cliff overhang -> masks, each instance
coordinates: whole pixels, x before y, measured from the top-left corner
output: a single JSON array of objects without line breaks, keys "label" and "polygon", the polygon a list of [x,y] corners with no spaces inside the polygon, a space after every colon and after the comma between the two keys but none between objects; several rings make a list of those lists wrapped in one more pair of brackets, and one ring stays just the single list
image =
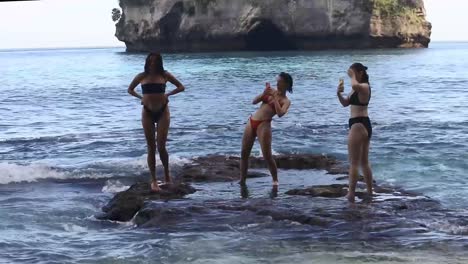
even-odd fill
[{"label": "cliff overhang", "polygon": [[358,49],[377,48],[425,48],[430,44],[431,25],[426,19],[423,0],[235,0],[120,0],[122,15],[116,26],[116,37],[125,43],[128,51],[193,52],[207,51],[274,50]]}]

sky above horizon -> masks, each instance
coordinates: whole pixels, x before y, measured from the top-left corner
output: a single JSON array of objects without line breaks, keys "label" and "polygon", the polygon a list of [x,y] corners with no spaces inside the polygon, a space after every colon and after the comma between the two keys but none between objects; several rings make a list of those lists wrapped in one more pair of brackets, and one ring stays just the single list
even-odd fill
[{"label": "sky above horizon", "polygon": [[[73,47],[123,46],[124,44],[114,37],[115,25],[111,18],[111,9],[118,6],[118,0],[41,0],[43,1],[19,2],[0,2],[0,31],[2,38],[0,49],[19,48]],[[460,21],[464,21],[468,7],[468,0],[425,0],[429,20],[433,25],[432,41],[468,41],[468,27],[461,26]]]}]

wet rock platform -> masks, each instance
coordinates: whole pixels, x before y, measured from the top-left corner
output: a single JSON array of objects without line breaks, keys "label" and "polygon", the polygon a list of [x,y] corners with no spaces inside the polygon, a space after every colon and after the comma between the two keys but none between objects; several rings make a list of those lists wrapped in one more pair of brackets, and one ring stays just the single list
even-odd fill
[{"label": "wet rock platform", "polygon": [[[189,164],[183,166],[178,176],[185,181],[202,182],[225,181],[234,181],[239,179],[240,172],[239,168],[240,158],[232,156],[213,155],[196,158]],[[308,170],[314,169],[321,170],[325,170],[331,174],[345,174],[347,170],[345,165],[333,157],[323,155],[305,154],[291,154],[287,155],[279,155],[274,157],[277,164],[278,169],[285,169]],[[263,158],[255,157],[249,158],[249,167],[252,169],[265,169],[267,165]],[[269,176],[269,174],[249,171],[248,178]]]},{"label": "wet rock platform", "polygon": [[276,252],[278,246],[277,242],[295,245],[294,248],[315,243],[354,248],[355,245],[392,250],[407,250],[408,254],[413,254],[413,249],[432,249],[439,246],[443,249],[448,247],[457,252],[463,252],[468,244],[468,222],[465,212],[447,209],[436,200],[417,193],[407,191],[403,188],[375,183],[374,194],[371,198],[366,195],[364,182],[358,183],[357,202],[353,204],[349,203],[345,197],[347,189],[346,165],[332,157],[316,155],[281,155],[276,158],[279,168],[280,188],[272,187],[270,177],[261,158],[252,158],[253,176],[247,182],[247,187],[237,184],[239,157],[211,156],[196,158],[190,163],[173,170],[174,185],[165,185],[160,193],[151,193],[149,184],[145,182],[137,182],[125,191],[116,194],[102,209],[103,213],[96,215],[97,219],[132,223],[135,228],[147,229],[148,235],[164,236],[169,234],[217,238],[216,243],[238,243],[243,246],[254,238],[264,243],[276,241],[271,252]]}]

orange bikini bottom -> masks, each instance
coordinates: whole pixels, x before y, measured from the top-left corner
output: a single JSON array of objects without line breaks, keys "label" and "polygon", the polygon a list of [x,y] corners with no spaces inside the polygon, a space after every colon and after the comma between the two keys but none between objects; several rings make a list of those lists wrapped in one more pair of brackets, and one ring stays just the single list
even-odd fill
[{"label": "orange bikini bottom", "polygon": [[250,116],[249,120],[253,131],[255,136],[257,136],[257,130],[261,123],[262,124],[264,122],[271,122],[272,120],[273,119],[265,120],[255,120],[251,117]]}]

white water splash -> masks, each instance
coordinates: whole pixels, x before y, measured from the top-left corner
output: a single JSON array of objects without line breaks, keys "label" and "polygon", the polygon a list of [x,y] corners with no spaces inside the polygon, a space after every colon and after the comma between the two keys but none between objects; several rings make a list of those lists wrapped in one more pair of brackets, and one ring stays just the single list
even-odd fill
[{"label": "white water splash", "polygon": [[[134,159],[101,161],[87,164],[82,167],[71,167],[69,166],[62,168],[53,167],[46,164],[35,163],[26,165],[7,162],[0,162],[0,184],[6,184],[24,182],[34,182],[38,180],[49,179],[57,179],[61,180],[70,179],[94,179],[111,178],[129,175],[143,171],[147,171],[146,155]],[[170,158],[170,166],[182,166],[191,162],[189,158],[184,158],[173,155]],[[157,166],[161,166],[160,161]],[[158,156],[156,160],[160,160]]]},{"label": "white water splash", "polygon": [[[140,168],[145,169],[147,168],[147,155],[145,154],[135,159],[122,161],[127,166],[131,166]],[[169,162],[170,166],[174,166],[174,165],[178,166],[182,166],[191,162],[190,158],[185,158],[174,155],[170,155],[169,158]],[[158,154],[156,155],[157,165],[161,165],[159,161],[160,161],[159,155]],[[119,166],[122,166],[122,162],[119,162]]]},{"label": "white water splash", "polygon": [[30,182],[35,181],[41,179],[53,178],[58,179],[63,179],[67,178],[67,173],[59,172],[43,164],[19,165],[11,163],[5,163],[1,162],[0,165],[0,184],[16,183],[21,182]]},{"label": "white water splash", "polygon": [[121,192],[127,190],[130,186],[125,185],[123,184],[118,180],[108,180],[102,189],[102,192],[107,193],[116,193]]},{"label": "white water splash", "polygon": [[86,227],[80,226],[73,224],[68,223],[66,224],[62,224],[64,231],[74,233],[87,233],[88,231],[88,229]]}]

